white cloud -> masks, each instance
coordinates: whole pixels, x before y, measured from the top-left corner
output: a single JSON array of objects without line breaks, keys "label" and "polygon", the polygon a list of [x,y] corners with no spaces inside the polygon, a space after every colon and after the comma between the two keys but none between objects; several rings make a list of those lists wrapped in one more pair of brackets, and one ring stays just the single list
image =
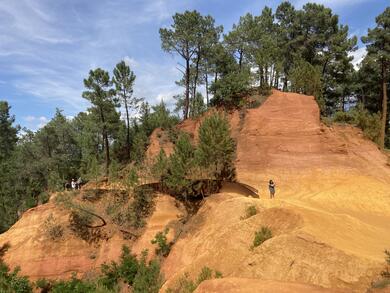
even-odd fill
[{"label": "white cloud", "polygon": [[353,58],[352,63],[355,69],[358,69],[361,62],[363,60],[367,53],[366,47],[361,47],[355,51],[350,53],[350,57],[351,55]]},{"label": "white cloud", "polygon": [[31,122],[35,120],[37,118],[34,116],[29,115],[29,116],[24,117],[24,120],[28,122]]},{"label": "white cloud", "polygon": [[128,56],[126,56],[123,58],[123,62],[124,60],[126,64],[132,68],[135,68],[139,66],[139,64],[135,59]]},{"label": "white cloud", "polygon": [[49,121],[49,120],[47,117],[43,116],[38,117],[31,115],[30,115],[23,118],[26,123],[26,126],[30,129],[35,131],[36,130],[45,126]]}]

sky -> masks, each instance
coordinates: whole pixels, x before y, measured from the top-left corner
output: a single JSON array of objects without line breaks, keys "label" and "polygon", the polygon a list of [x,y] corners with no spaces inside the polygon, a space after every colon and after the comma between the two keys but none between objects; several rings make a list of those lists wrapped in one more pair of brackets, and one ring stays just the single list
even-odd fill
[{"label": "sky", "polygon": [[[215,18],[216,24],[223,25],[225,33],[247,12],[258,15],[265,5],[275,9],[281,1],[224,0],[36,0],[0,0],[0,100],[6,100],[11,106],[11,114],[15,115],[17,124],[36,131],[53,117],[56,108],[63,110],[65,115],[70,118],[87,109],[90,104],[80,96],[83,90],[83,79],[87,77],[90,69],[100,67],[110,72],[121,59],[126,61],[137,76],[134,90],[136,97],[143,97],[152,104],[158,103],[162,99],[169,104],[173,103],[172,96],[179,93],[183,90],[175,85],[175,80],[180,80],[180,73],[177,69],[179,59],[162,51],[158,28],[169,26],[172,22],[172,14],[196,9],[204,15],[209,14]],[[339,15],[341,24],[349,25],[350,34],[360,37],[366,34],[368,28],[375,26],[375,17],[384,11],[389,0],[317,0],[312,2],[320,3],[332,9],[334,13]],[[364,47],[359,41],[359,49],[353,53],[355,65],[359,62],[366,52]],[[296,8],[300,8],[308,1],[298,0],[290,0]]]}]

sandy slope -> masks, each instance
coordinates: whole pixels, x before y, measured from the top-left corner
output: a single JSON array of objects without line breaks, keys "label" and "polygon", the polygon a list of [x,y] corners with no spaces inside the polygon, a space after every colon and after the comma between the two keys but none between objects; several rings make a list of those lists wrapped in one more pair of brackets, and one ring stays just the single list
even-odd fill
[{"label": "sandy slope", "polygon": [[[164,264],[164,271],[168,280],[165,289],[185,272],[198,273],[203,265],[219,270],[227,277],[252,278],[313,284],[329,288],[365,291],[371,280],[384,265],[384,249],[390,247],[390,170],[387,164],[387,157],[379,151],[375,144],[365,139],[359,130],[348,126],[326,127],[320,123],[318,107],[313,97],[275,91],[260,108],[248,110],[242,122],[237,115],[230,115],[232,130],[238,144],[236,167],[239,181],[249,184],[260,190],[261,200],[240,197],[225,193],[212,196],[192,221],[193,229],[183,238],[178,241]],[[270,226],[276,236],[251,252],[250,248],[255,231],[264,225]],[[262,211],[249,220],[240,220],[249,201]],[[267,181],[272,178],[277,184],[277,198],[273,200],[268,199]],[[224,292],[225,288],[214,292]]]},{"label": "sandy slope", "polygon": [[[154,212],[150,217],[142,235],[135,241],[124,238],[118,227],[110,223],[110,218],[106,217],[107,225],[100,230],[106,238],[98,242],[90,244],[73,235],[68,226],[69,211],[58,207],[53,202],[31,209],[23,214],[22,218],[6,232],[0,235],[0,247],[7,242],[10,246],[4,258],[5,262],[12,267],[20,266],[22,274],[28,276],[33,280],[44,278],[54,279],[61,278],[69,278],[74,272],[81,277],[95,275],[95,270],[99,270],[102,263],[118,260],[124,244],[130,247],[134,253],[139,254],[145,249],[149,249],[149,258],[154,257],[155,247],[151,242],[157,232],[162,231],[165,227],[178,221],[182,214],[172,197],[161,194],[157,196]],[[62,238],[56,241],[52,241],[46,236],[43,223],[52,214],[64,228],[64,234]],[[173,239],[174,229],[170,229],[169,240]],[[101,211],[97,204],[97,212],[102,215]]]},{"label": "sandy slope", "polygon": [[[197,214],[189,220],[162,266],[166,281],[162,293],[187,271],[194,278],[205,265],[223,273],[224,279],[204,282],[196,292],[327,292],[316,286],[338,290],[365,292],[384,264],[383,250],[390,247],[390,168],[387,164],[387,157],[371,142],[365,139],[359,130],[348,126],[326,127],[320,123],[318,107],[313,97],[275,91],[260,108],[248,110],[244,116],[236,112],[229,115],[232,133],[237,142],[237,158],[236,163],[238,180],[254,187],[260,191],[260,199],[249,198],[241,194],[239,190],[226,188],[220,193],[207,198]],[[133,245],[133,250],[139,252],[145,247],[153,251],[150,241],[154,234],[170,223],[177,221],[182,213],[173,200],[166,196],[159,196],[155,212],[148,222],[145,233],[134,243],[125,240],[115,231],[108,231],[111,237],[94,247],[66,233],[66,241],[52,243],[43,238],[42,223],[52,212],[66,224],[68,215],[50,203],[28,211],[10,230],[0,236],[0,245],[10,241],[11,247],[4,260],[12,266],[20,265],[23,273],[35,278],[42,277],[67,277],[73,270],[82,274],[98,267],[100,263],[118,258],[122,244]],[[162,146],[168,154],[172,151],[172,144],[168,142],[161,130],[156,130],[152,136],[148,156],[155,156]],[[251,249],[255,232],[263,226],[270,227],[274,237],[256,248]],[[196,133],[201,123],[202,119],[184,121],[179,128],[190,133],[196,142]],[[267,181],[272,178],[276,183],[276,200],[268,199]],[[246,207],[256,205],[258,214],[248,219],[243,219]]]}]

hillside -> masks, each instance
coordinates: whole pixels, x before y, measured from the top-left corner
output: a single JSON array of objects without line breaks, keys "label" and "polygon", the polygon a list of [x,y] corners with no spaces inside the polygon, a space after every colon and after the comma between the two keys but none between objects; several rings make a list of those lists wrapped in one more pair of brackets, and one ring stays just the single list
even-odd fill
[{"label": "hillside", "polygon": [[[390,246],[390,168],[387,164],[387,157],[379,151],[376,145],[363,137],[361,131],[349,126],[336,126],[328,127],[320,123],[318,106],[313,97],[276,91],[260,107],[248,110],[244,113],[235,112],[229,115],[232,133],[237,142],[237,155],[236,164],[238,181],[250,185],[259,190],[260,199],[247,197],[228,187],[206,199],[196,215],[180,228],[181,232],[169,255],[162,263],[162,270],[167,281],[162,290],[171,286],[186,272],[195,277],[204,265],[223,273],[224,279],[207,281],[198,288],[197,292],[250,292],[248,288],[258,288],[259,292],[270,290],[282,292],[288,288],[297,292],[327,292],[326,288],[360,292],[364,292],[384,266],[384,250]],[[63,242],[49,242],[42,235],[42,224],[52,212],[65,223],[68,215],[51,202],[30,210],[8,231],[0,236],[0,246],[8,242],[11,246],[3,259],[13,267],[20,264],[22,273],[36,279],[42,277],[69,277],[74,270],[81,276],[98,267],[101,263],[118,257],[123,243],[132,246],[134,252],[139,253],[145,247],[151,248],[150,241],[155,233],[167,225],[177,222],[184,215],[173,199],[166,195],[158,195],[155,212],[149,219],[143,235],[135,241],[126,240],[117,229],[109,224],[106,230],[108,236],[105,240],[93,245],[67,234]],[[157,130],[152,134],[148,157],[154,157],[162,146],[169,153],[172,149],[172,144],[159,138],[162,130]],[[255,231],[259,230],[261,226],[269,226],[274,236],[256,248],[251,249]],[[191,134],[194,139],[202,119],[184,121],[178,128]],[[276,199],[268,199],[268,179],[273,179],[276,184]],[[246,208],[251,205],[257,206],[258,214],[243,220]]]}]

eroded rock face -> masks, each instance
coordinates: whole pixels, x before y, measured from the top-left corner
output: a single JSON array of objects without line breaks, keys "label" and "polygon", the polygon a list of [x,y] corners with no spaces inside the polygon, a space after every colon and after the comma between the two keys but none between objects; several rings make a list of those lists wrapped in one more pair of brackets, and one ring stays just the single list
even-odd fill
[{"label": "eroded rock face", "polygon": [[[331,289],[329,291],[365,292],[374,276],[378,275],[384,264],[384,250],[390,248],[390,171],[386,155],[380,152],[375,144],[364,138],[360,130],[347,126],[328,127],[320,123],[318,107],[313,97],[275,91],[260,108],[247,110],[245,115],[235,112],[228,115],[233,136],[237,142],[237,155],[236,164],[238,180],[259,189],[260,199],[244,197],[238,189],[225,189],[220,193],[207,198],[197,214],[176,232],[173,227],[169,237],[180,234],[169,255],[161,264],[166,281],[161,292],[170,287],[186,272],[194,280],[204,266],[222,272],[224,279],[207,281],[201,284],[197,292],[255,292],[273,292],[328,292],[315,286]],[[51,243],[46,241],[40,229],[41,224],[52,212],[62,221],[67,221],[67,214],[50,204],[30,210],[8,231],[0,236],[0,245],[10,241],[11,247],[4,260],[12,266],[20,265],[23,273],[34,278],[41,277],[66,277],[73,271],[84,273],[99,266],[102,262],[115,259],[119,256],[123,244],[129,244],[137,253],[147,247],[153,253],[154,247],[149,243],[155,234],[181,217],[182,211],[171,198],[160,197],[155,213],[149,219],[144,234],[134,243],[123,239],[122,234],[112,231],[108,240],[94,247],[66,233],[65,242]],[[162,146],[169,155],[174,146],[165,139],[160,130],[156,130],[151,139],[148,157],[154,157]],[[255,233],[264,226],[271,228],[273,237],[256,248],[251,248]],[[195,143],[202,119],[185,121],[177,127],[190,133]],[[271,200],[268,194],[268,179],[273,179],[276,184],[276,198]],[[257,208],[258,213],[250,218],[244,219],[246,208],[252,205]]]},{"label": "eroded rock face", "polygon": [[[159,194],[156,198],[156,204],[155,209],[146,226],[141,237],[136,242],[125,239],[121,231],[107,219],[107,226],[104,227],[105,239],[93,243],[89,243],[75,236],[68,227],[69,223],[69,212],[65,209],[60,208],[52,202],[29,210],[22,217],[11,229],[0,235],[0,247],[7,242],[10,246],[4,257],[4,261],[12,267],[21,266],[21,274],[28,276],[32,279],[47,278],[51,279],[68,278],[74,273],[81,277],[85,275],[95,274],[103,263],[118,259],[121,254],[123,245],[130,247],[134,253],[140,254],[145,247],[149,249],[150,257],[154,256],[155,246],[150,243],[156,233],[171,225],[170,238],[175,234],[175,224],[183,214],[171,196]],[[44,222],[50,216],[54,217],[58,223],[64,227],[64,235],[55,241],[48,238],[44,230]]]},{"label": "eroded rock face", "polygon": [[[238,180],[259,189],[260,200],[251,199],[253,205],[259,206],[259,214],[245,221],[240,220],[249,199],[225,193],[209,197],[197,216],[191,220],[189,227],[193,227],[190,233],[178,241],[163,266],[167,279],[164,289],[170,286],[186,272],[195,278],[203,266],[221,271],[225,277],[267,279],[313,284],[333,289],[337,288],[365,292],[370,285],[370,281],[384,266],[383,252],[390,244],[390,172],[386,155],[380,152],[375,144],[364,138],[360,130],[349,126],[338,126],[328,127],[320,123],[318,107],[313,97],[275,91],[260,108],[247,110],[244,120],[239,123],[237,115],[230,116],[232,134],[237,142],[237,155],[236,164]],[[274,237],[250,252],[254,234],[263,225],[271,227]],[[270,200],[268,194],[268,179],[276,181],[276,199]],[[290,225],[282,228],[281,223]]]}]

